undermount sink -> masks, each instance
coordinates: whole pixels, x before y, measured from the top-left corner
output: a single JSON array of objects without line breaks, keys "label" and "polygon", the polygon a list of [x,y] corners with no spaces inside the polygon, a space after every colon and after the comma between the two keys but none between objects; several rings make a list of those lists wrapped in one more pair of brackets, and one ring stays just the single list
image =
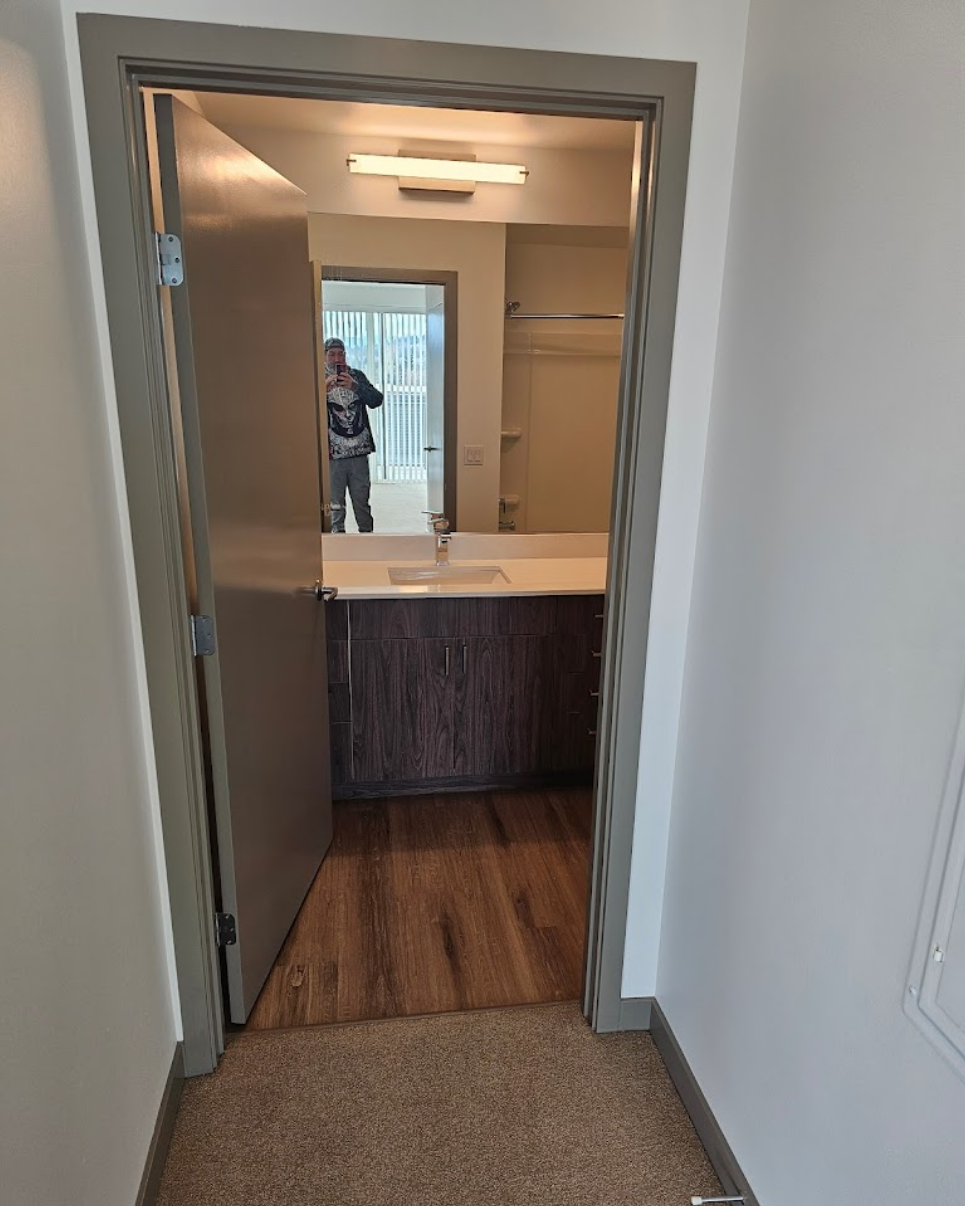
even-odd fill
[{"label": "undermount sink", "polygon": [[507,582],[508,578],[499,566],[480,565],[450,564],[446,565],[388,567],[388,575],[391,583],[400,585],[426,582],[446,584],[492,584],[498,577]]}]

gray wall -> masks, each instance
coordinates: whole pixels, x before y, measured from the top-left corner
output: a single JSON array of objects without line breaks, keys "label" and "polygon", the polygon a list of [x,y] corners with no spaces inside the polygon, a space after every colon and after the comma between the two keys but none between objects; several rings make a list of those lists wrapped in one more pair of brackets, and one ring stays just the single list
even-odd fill
[{"label": "gray wall", "polygon": [[688,655],[657,994],[750,1180],[765,1205],[950,1203],[965,1185],[965,1086],[902,1015],[902,996],[932,836],[965,681],[965,93],[962,86],[965,29],[959,0],[752,0],[733,202]]},{"label": "gray wall", "polygon": [[0,1183],[4,1206],[131,1206],[175,1044],[146,766],[134,681],[133,651],[102,390],[94,366],[90,287],[78,241],[82,235],[69,115],[60,10],[57,0],[5,0],[0,9],[0,567]]}]

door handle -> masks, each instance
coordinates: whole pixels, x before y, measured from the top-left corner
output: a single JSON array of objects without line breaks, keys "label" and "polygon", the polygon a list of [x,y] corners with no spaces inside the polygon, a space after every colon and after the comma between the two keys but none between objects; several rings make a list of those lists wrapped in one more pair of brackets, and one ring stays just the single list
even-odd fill
[{"label": "door handle", "polygon": [[312,593],[317,601],[325,602],[329,602],[336,598],[338,594],[338,586],[324,586],[320,580],[316,580],[314,587],[306,589],[306,593]]},{"label": "door handle", "polygon": [[427,452],[431,452],[440,450],[439,446],[424,446],[423,450]]}]

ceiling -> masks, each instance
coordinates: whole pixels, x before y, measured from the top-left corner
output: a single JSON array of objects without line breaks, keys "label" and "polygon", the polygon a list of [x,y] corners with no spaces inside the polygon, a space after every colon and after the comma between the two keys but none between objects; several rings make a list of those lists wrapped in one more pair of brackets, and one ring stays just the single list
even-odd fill
[{"label": "ceiling", "polygon": [[631,150],[634,140],[634,122],[627,120],[566,117],[471,110],[462,110],[218,93],[198,95],[206,118],[223,127],[257,127],[346,136],[393,138],[403,141],[446,142],[485,146],[585,150]]}]

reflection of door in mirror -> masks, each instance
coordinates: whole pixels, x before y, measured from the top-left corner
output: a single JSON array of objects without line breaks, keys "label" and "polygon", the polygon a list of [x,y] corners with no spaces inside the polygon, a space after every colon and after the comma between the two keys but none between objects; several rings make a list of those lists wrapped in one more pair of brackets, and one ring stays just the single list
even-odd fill
[{"label": "reflection of door in mirror", "polygon": [[[327,430],[323,441],[330,482],[326,505],[335,532],[425,533],[427,510],[446,511],[446,333],[447,285],[418,279],[418,272],[325,268],[322,286],[321,335],[326,344],[341,340],[347,372],[332,389],[332,375],[337,366],[325,364],[325,417]],[[354,462],[346,469],[336,464],[347,433],[355,433],[363,430],[362,462]],[[365,391],[366,381],[377,393]]]},{"label": "reflection of door in mirror", "polygon": [[[425,450],[427,482],[427,510],[446,515],[445,480],[445,415],[444,411],[445,385],[445,286],[429,284],[426,288],[426,390],[427,402]],[[455,524],[455,515],[451,515],[450,522]]]}]

